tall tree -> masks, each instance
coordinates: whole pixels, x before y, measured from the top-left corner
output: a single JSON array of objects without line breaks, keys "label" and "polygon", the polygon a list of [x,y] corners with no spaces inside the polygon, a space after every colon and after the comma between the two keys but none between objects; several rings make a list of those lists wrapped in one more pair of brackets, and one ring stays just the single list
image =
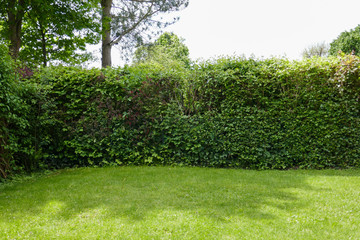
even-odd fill
[{"label": "tall tree", "polygon": [[35,60],[35,64],[41,63],[45,66],[50,62],[58,61],[68,63],[82,63],[91,56],[86,52],[86,44],[95,44],[100,40],[98,34],[100,27],[96,20],[95,12],[96,2],[79,0],[63,1],[56,1],[44,7],[42,2],[38,0],[31,3],[31,11],[26,17],[26,21],[23,29],[23,45],[20,54],[20,59],[26,62],[31,62]]},{"label": "tall tree", "polygon": [[100,28],[96,15],[98,0],[69,0],[65,1],[53,0],[2,0],[0,7],[4,7],[0,10],[1,27],[2,31],[1,36],[10,43],[10,51],[14,59],[19,57],[26,62],[46,65],[50,61],[74,62],[74,60],[80,61],[86,58],[87,54],[79,53],[79,50],[85,51],[85,47],[87,43],[95,43],[99,41],[98,33]]},{"label": "tall tree", "polygon": [[358,56],[360,56],[360,25],[357,26],[357,27],[349,31],[345,31],[340,34],[331,44],[330,42],[330,47],[329,54],[332,55],[337,55],[339,51],[341,51],[347,54],[354,54]]},{"label": "tall tree", "polygon": [[9,43],[9,47],[10,53],[13,58],[18,58],[19,52],[21,45],[21,34],[23,18],[27,9],[29,4],[29,0],[4,0],[0,2],[0,17],[2,25],[1,32],[2,34]]},{"label": "tall tree", "polygon": [[111,21],[112,15],[111,17],[112,0],[101,0],[102,14],[101,20],[102,26],[102,67],[112,66],[111,65],[111,46],[112,48],[111,39]]},{"label": "tall tree", "polygon": [[146,40],[159,33],[165,27],[175,22],[178,18],[168,21],[158,18],[158,14],[178,11],[188,6],[189,0],[108,0],[101,0],[102,14],[102,28],[103,32],[102,43],[102,67],[111,66],[111,50],[112,46],[117,45],[123,50],[124,56],[130,52],[126,52],[135,47],[143,44]]}]

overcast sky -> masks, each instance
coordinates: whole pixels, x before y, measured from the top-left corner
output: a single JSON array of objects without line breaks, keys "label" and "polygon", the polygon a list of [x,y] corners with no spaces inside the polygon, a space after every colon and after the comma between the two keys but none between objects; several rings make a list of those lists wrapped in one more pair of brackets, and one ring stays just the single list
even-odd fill
[{"label": "overcast sky", "polygon": [[[204,59],[225,55],[240,55],[245,54],[248,58],[252,53],[257,57],[285,56],[291,59],[300,59],[302,50],[310,45],[323,42],[329,43],[338,36],[341,32],[355,28],[360,22],[360,0],[354,0],[228,0],[190,0],[189,7],[175,14],[181,17],[179,21],[165,30],[173,32],[184,39],[190,51],[190,56],[193,60]],[[113,65],[121,65],[118,49],[113,48]]]}]

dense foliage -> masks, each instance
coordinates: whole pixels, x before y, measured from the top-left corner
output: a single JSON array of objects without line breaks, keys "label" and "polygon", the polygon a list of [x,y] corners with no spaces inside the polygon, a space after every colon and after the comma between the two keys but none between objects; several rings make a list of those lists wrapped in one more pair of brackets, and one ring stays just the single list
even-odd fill
[{"label": "dense foliage", "polygon": [[[23,84],[28,87],[37,84],[36,93],[29,91],[17,100],[28,103],[16,105],[14,112],[21,111],[24,124],[13,125],[3,124],[2,141],[7,141],[4,146],[14,144],[18,146],[10,148],[14,161],[6,167],[10,170],[21,166],[54,168],[95,165],[159,164],[264,169],[358,167],[360,162],[360,58],[351,55],[334,58],[314,58],[301,61],[291,61],[284,59],[257,60],[251,59],[221,59],[198,64],[191,69],[177,68],[167,69],[159,64],[153,63],[115,69],[89,70],[70,67],[47,68],[38,72]],[[27,141],[16,139],[7,140],[10,136],[6,131],[14,131],[22,128]],[[1,122],[12,119],[2,111]],[[24,160],[29,158],[36,163],[31,165]],[[36,105],[36,111],[30,109]],[[28,157],[24,158],[24,149]]]},{"label": "dense foliage", "polygon": [[45,65],[58,62],[71,64],[78,63],[82,63],[90,57],[85,48],[87,44],[94,44],[100,41],[100,29],[99,20],[96,13],[97,9],[98,1],[94,0],[85,1],[81,0],[69,0],[65,1],[53,0],[2,0],[0,3],[0,39],[9,42],[9,51],[14,59],[18,58],[29,65]]},{"label": "dense foliage", "polygon": [[337,55],[339,51],[340,51],[346,54],[353,54],[359,56],[360,56],[360,25],[355,28],[348,31],[345,31],[340,34],[330,45],[329,54],[335,56]]},{"label": "dense foliage", "polygon": [[178,17],[171,20],[160,17],[163,14],[182,10],[188,6],[189,0],[155,0],[139,1],[117,0],[3,0],[0,3],[0,41],[8,43],[9,52],[14,59],[19,59],[28,65],[35,66],[41,65],[46,66],[60,63],[70,65],[83,63],[93,57],[91,53],[86,51],[86,46],[90,44],[97,44],[101,39],[102,67],[111,66],[111,46],[118,45],[123,51],[122,57],[128,57],[134,48],[147,42],[157,35],[167,26],[177,21]]},{"label": "dense foliage", "polygon": [[40,164],[37,158],[39,151],[38,145],[36,141],[38,125],[37,120],[38,116],[37,107],[37,103],[40,98],[34,85],[26,82],[22,82],[20,78],[26,78],[31,76],[32,72],[25,68],[16,65],[9,56],[5,47],[0,46],[0,177],[6,177],[10,171],[25,169],[29,170]]},{"label": "dense foliage", "polygon": [[21,37],[22,45],[20,50],[19,59],[24,62],[35,65],[41,65],[45,66],[56,63],[80,64],[90,59],[92,55],[86,49],[87,44],[95,44],[99,42],[100,38],[98,33],[100,27],[96,20],[95,11],[96,1],[69,0],[65,1],[41,0],[31,0],[27,12],[24,17]]},{"label": "dense foliage", "polygon": [[112,46],[117,45],[122,49],[122,57],[127,58],[134,48],[142,45],[160,32],[167,26],[175,22],[179,19],[177,17],[170,21],[158,16],[161,14],[178,11],[187,7],[190,1],[186,0],[156,0],[138,1],[116,0],[101,0],[101,5],[102,41],[102,66],[103,68],[111,66],[111,50]]},{"label": "dense foliage", "polygon": [[169,62],[173,63],[176,62],[179,64],[183,64],[185,67],[189,67],[191,61],[189,55],[189,51],[188,47],[184,44],[184,40],[176,35],[177,34],[171,33],[166,32],[159,36],[159,37],[154,43],[150,43],[146,45],[143,45],[137,48],[134,54],[133,60],[134,64],[153,61],[163,65],[169,65]]}]

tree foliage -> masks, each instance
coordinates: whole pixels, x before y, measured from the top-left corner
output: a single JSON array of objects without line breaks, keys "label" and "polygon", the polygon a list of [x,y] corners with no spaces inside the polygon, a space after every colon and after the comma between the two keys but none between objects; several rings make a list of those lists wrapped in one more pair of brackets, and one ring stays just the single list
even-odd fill
[{"label": "tree foliage", "polygon": [[[159,17],[160,14],[178,11],[188,6],[189,0],[149,0],[145,1],[141,0],[103,0],[101,1],[103,12],[102,11],[103,31],[102,56],[102,67],[111,66],[111,58],[110,54],[112,46],[117,45],[123,52],[122,58],[130,55],[132,48],[142,45],[153,36],[158,34],[163,28],[175,22],[177,18],[170,21],[163,19]],[[109,6],[111,6],[110,12],[109,10]]]},{"label": "tree foliage", "polygon": [[64,1],[52,0],[4,0],[2,3],[2,8],[0,12],[1,18],[1,37],[10,42],[10,51],[14,58],[19,58],[27,63],[37,65],[41,64],[45,66],[50,62],[58,61],[68,63],[79,63],[89,58],[89,54],[86,53],[85,48],[86,44],[93,44],[99,41],[99,27],[96,14],[97,1],[93,0],[89,1],[77,0]]},{"label": "tree foliage", "polygon": [[360,25],[357,26],[357,27],[349,31],[345,31],[340,34],[330,45],[329,55],[334,55],[334,56],[338,54],[339,50],[340,51],[346,54],[354,54],[358,56],[360,56]]},{"label": "tree foliage", "polygon": [[16,59],[18,57],[21,44],[21,35],[23,20],[25,14],[29,6],[30,2],[29,0],[4,0],[0,2],[0,14],[1,24],[0,31],[2,38],[9,42],[9,51],[12,57]]},{"label": "tree foliage", "polygon": [[303,58],[310,58],[316,56],[321,57],[325,57],[328,55],[329,49],[329,45],[324,42],[320,43],[318,43],[308,47],[309,48],[304,49],[302,53]]},{"label": "tree foliage", "polygon": [[31,7],[32,12],[28,14],[25,20],[23,35],[23,42],[22,49],[20,53],[20,59],[26,62],[30,62],[41,63],[46,66],[48,62],[58,61],[68,63],[81,63],[89,59],[90,54],[86,52],[86,44],[96,44],[99,40],[98,32],[99,28],[96,18],[95,9],[96,5],[90,1],[74,0],[70,1],[56,1],[52,4],[40,2],[32,2]]},{"label": "tree foliage", "polygon": [[102,67],[111,66],[111,49],[115,44],[122,49],[124,58],[129,57],[134,47],[141,45],[160,32],[165,27],[175,22],[177,18],[166,20],[162,18],[160,14],[176,11],[187,7],[189,0],[88,0],[71,0],[67,1],[51,0],[2,0],[0,4],[0,37],[9,43],[9,50],[14,59],[19,58],[27,63],[37,65],[41,64],[45,66],[50,62],[77,63],[87,60],[91,56],[85,50],[85,45],[97,43],[102,37]]},{"label": "tree foliage", "polygon": [[184,44],[184,40],[180,38],[175,34],[166,32],[161,35],[155,42],[143,45],[136,49],[133,59],[134,63],[139,63],[149,61],[153,61],[157,62],[161,64],[165,64],[170,61],[178,61],[183,64],[187,67],[190,65],[189,51],[188,47]]}]

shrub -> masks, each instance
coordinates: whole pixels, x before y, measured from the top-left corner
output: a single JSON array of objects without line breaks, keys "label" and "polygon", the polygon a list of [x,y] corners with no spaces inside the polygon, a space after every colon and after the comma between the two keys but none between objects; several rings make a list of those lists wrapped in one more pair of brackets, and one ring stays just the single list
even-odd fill
[{"label": "shrub", "polygon": [[20,76],[23,77],[31,72],[20,72],[21,68],[14,63],[8,54],[5,46],[0,46],[0,144],[0,176],[6,178],[11,171],[26,170],[31,170],[36,164],[36,157],[39,154],[38,150],[36,137],[37,125],[36,121],[37,115],[36,107],[37,99],[37,95],[35,86],[21,80]]},{"label": "shrub", "polygon": [[94,165],[101,166],[105,165],[146,164],[184,165],[214,167],[236,167],[256,169],[267,169],[357,167],[360,161],[360,80],[360,61],[357,56],[343,56],[336,58],[314,58],[301,61],[291,61],[284,59],[272,59],[260,60],[237,58],[216,60],[194,65],[193,69],[164,69],[161,65],[150,63],[114,69],[91,70],[69,67],[56,67],[43,69],[32,76],[25,74],[26,80],[20,81],[12,72],[10,62],[3,76],[7,76],[6,94],[1,95],[12,113],[2,110],[0,119],[2,123],[1,140],[6,142],[2,150],[2,172],[10,171],[15,166],[30,170],[37,167],[57,168]]}]

